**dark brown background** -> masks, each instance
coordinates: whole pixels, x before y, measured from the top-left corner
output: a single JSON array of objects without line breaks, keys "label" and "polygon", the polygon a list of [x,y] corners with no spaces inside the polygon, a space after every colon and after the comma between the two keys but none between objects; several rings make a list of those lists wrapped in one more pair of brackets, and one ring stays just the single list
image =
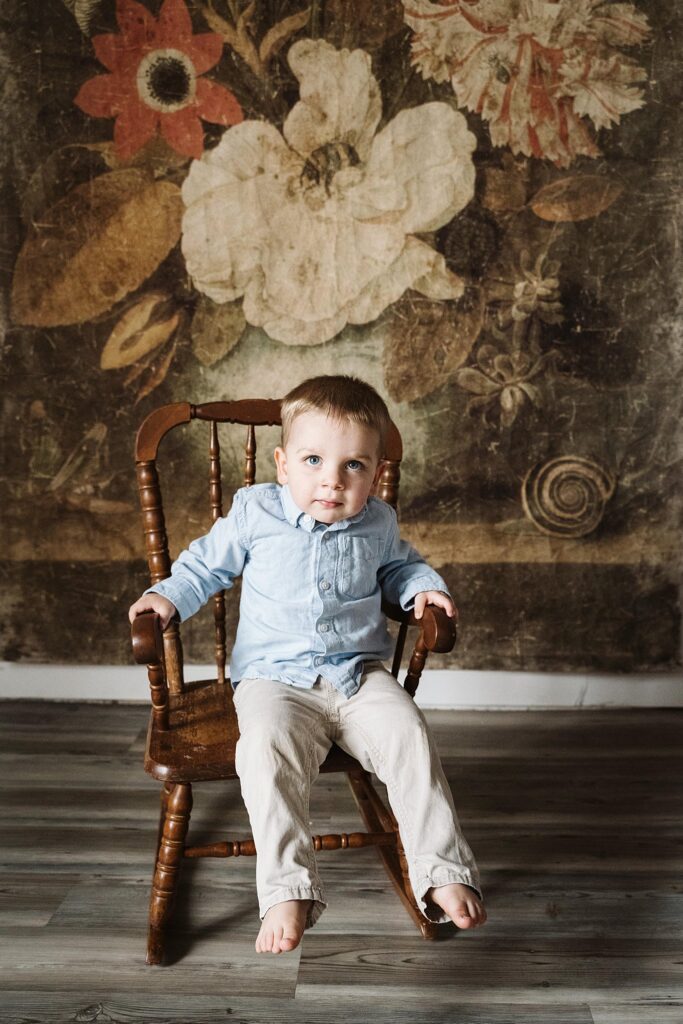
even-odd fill
[{"label": "dark brown background", "polygon": [[[3,413],[1,659],[30,662],[130,663],[126,607],[147,584],[131,457],[136,426],[152,408],[163,402],[280,395],[307,374],[344,371],[362,375],[382,391],[407,440],[401,508],[405,534],[444,575],[462,610],[461,641],[446,667],[543,670],[666,670],[680,663],[680,613],[678,596],[681,363],[680,295],[681,25],[676,3],[637,3],[650,19],[651,39],[635,56],[648,72],[644,106],[598,136],[602,157],[579,157],[567,171],[539,159],[509,161],[491,146],[485,123],[473,113],[465,115],[476,140],[477,195],[468,208],[430,240],[474,289],[488,289],[511,268],[518,279],[520,249],[539,252],[552,236],[552,258],[557,261],[562,322],[539,324],[541,351],[555,354],[537,380],[539,405],[527,402],[511,424],[467,408],[472,394],[457,384],[457,364],[449,363],[449,328],[458,312],[409,293],[372,324],[349,328],[320,346],[284,346],[248,325],[231,351],[198,357],[199,298],[188,283],[177,245],[138,291],[168,290],[182,316],[165,372],[147,396],[127,379],[130,369],[102,370],[101,350],[132,296],[97,318],[64,327],[14,323],[7,307],[17,260],[30,226],[73,188],[103,172],[100,153],[69,146],[111,140],[112,121],[89,118],[72,103],[83,81],[103,72],[85,35],[62,0],[3,0],[3,242]],[[566,539],[544,535],[525,516],[520,496],[523,478],[533,465],[563,454],[597,460],[618,482],[598,528],[587,536]],[[408,73],[410,36],[399,4],[382,3],[383,22],[339,2],[314,5],[317,22],[302,31],[369,50],[386,105],[405,80],[402,107],[453,96],[451,90]],[[485,191],[493,171],[524,177],[527,198],[563,176],[601,175],[622,187],[619,197],[597,216],[559,225],[541,221],[529,206],[501,216]],[[172,552],[210,525],[203,482],[172,472],[185,456],[198,467],[205,436],[169,440],[164,452],[171,491]],[[211,77],[231,86],[249,118],[261,116],[244,66],[227,51]],[[199,617],[184,630],[187,660],[209,661],[213,644]],[[277,69],[285,111],[297,101],[297,86],[282,57]],[[238,441],[225,432],[224,445],[230,486],[239,485]],[[296,10],[296,4],[259,4],[259,27]],[[113,4],[104,0],[94,16],[94,31],[116,31]],[[436,337],[442,339],[444,359],[428,365],[421,346]],[[261,455],[261,477],[272,475],[267,451],[278,439],[270,432]],[[206,124],[207,147],[218,141],[223,129]],[[207,31],[198,5],[190,5],[197,31]],[[465,363],[476,366],[475,348]]]}]

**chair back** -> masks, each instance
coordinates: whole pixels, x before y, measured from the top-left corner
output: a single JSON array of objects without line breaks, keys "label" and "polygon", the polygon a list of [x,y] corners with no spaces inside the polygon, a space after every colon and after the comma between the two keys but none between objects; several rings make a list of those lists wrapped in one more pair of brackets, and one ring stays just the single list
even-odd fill
[{"label": "chair back", "polygon": [[[255,483],[257,446],[256,427],[280,425],[280,399],[246,399],[195,405],[185,402],[169,404],[156,409],[144,420],[137,434],[135,452],[138,487],[141,504],[147,561],[152,585],[168,577],[171,571],[171,563],[157,457],[161,440],[174,428],[195,421],[208,421],[207,529],[224,514],[221,450],[218,426],[226,424],[239,425],[247,428],[244,445],[243,484],[248,487]],[[398,429],[392,422],[386,438],[381,476],[373,494],[397,508],[402,444]],[[175,621],[164,631],[164,650],[167,684],[171,692],[183,692],[183,658],[179,624]],[[226,631],[225,592],[221,591],[213,596],[213,613],[217,678],[223,684],[226,680]]]}]

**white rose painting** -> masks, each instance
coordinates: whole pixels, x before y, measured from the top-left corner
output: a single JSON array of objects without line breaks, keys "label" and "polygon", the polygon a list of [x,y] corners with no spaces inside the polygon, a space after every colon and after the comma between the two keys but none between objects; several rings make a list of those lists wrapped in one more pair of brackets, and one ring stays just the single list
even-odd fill
[{"label": "white rose painting", "polygon": [[248,120],[226,134],[219,145],[191,166],[182,190],[184,205],[182,250],[195,287],[218,303],[243,297],[246,322],[264,328],[273,339],[289,344],[317,344],[333,338],[346,324],[368,324],[409,288],[434,299],[458,299],[464,283],[447,269],[443,255],[415,236],[442,227],[468,204],[474,193],[473,137],[463,116],[444,103],[426,103],[401,112],[378,132],[382,111],[381,91],[372,73],[370,55],[360,50],[338,51],[322,40],[294,43],[287,60],[300,85],[301,98],[285,119],[282,132],[262,121]]}]

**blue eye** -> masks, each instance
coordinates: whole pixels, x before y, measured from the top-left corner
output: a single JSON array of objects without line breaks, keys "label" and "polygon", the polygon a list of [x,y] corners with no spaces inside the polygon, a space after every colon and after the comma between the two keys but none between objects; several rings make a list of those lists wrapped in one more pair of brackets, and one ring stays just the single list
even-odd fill
[{"label": "blue eye", "polygon": [[357,471],[363,469],[363,463],[357,460],[350,460],[347,464],[348,468],[354,471]]},{"label": "blue eye", "polygon": [[315,455],[311,455],[306,457],[305,461],[310,465],[315,466],[320,464],[321,460],[319,456]]}]

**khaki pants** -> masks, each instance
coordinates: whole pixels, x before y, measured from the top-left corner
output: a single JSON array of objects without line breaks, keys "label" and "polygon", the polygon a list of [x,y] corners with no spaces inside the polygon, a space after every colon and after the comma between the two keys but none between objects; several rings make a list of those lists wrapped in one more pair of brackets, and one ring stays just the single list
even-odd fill
[{"label": "khaki pants", "polygon": [[306,926],[311,928],[326,906],[312,844],[309,817],[309,790],[333,741],[386,784],[390,805],[396,816],[409,867],[410,881],[420,908],[425,911],[424,895],[430,887],[455,882],[467,883],[481,896],[477,869],[472,852],[461,832],[451,793],[422,711],[380,662],[369,662],[357,693],[347,699],[321,676],[311,690],[268,679],[242,678],[234,693],[240,733],[236,751],[236,767],[257,850],[256,880],[261,919],[273,904],[292,899],[313,899]]}]

